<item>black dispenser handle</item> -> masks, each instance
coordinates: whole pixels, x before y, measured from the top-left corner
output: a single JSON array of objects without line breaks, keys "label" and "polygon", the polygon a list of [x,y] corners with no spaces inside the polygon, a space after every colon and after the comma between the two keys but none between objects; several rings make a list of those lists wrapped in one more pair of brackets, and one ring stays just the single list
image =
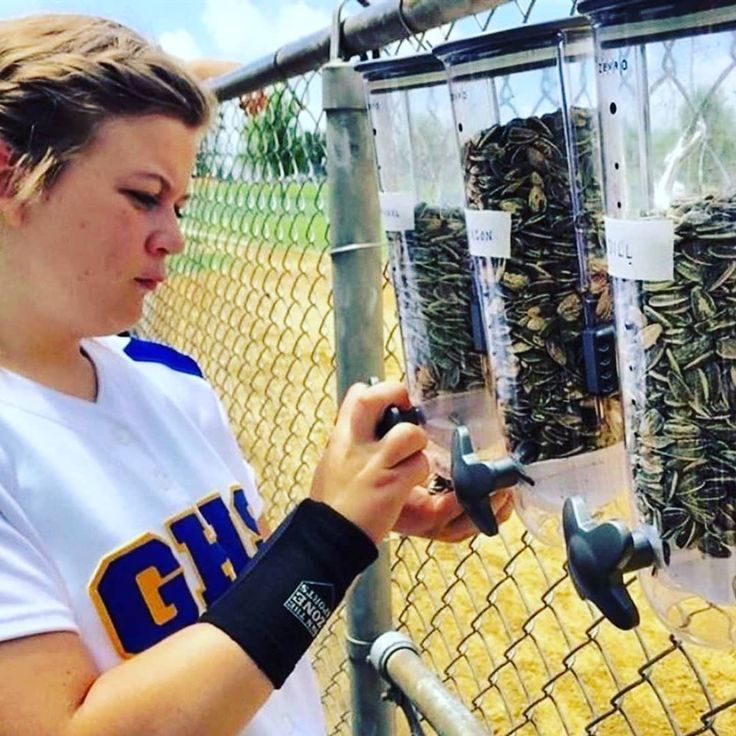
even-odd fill
[{"label": "black dispenser handle", "polygon": [[623,582],[623,574],[658,564],[661,557],[645,528],[632,530],[619,520],[598,522],[593,519],[581,497],[575,496],[566,499],[563,506],[563,526],[570,577],[580,597],[593,603],[609,621],[621,630],[630,630],[639,624],[639,613]]},{"label": "black dispenser handle", "polygon": [[475,453],[470,433],[465,425],[458,425],[453,432],[451,455],[453,485],[460,504],[481,532],[491,537],[498,533],[498,525],[493,513],[488,499],[494,491],[512,486],[522,480],[533,486],[534,481],[525,474],[522,463],[533,461],[537,447],[531,442],[522,442],[515,455],[511,455],[495,461],[484,461],[479,459]]},{"label": "black dispenser handle", "polygon": [[[403,410],[394,405],[390,405],[385,411],[376,428],[375,432],[377,439],[381,439],[388,431],[401,422],[409,422],[417,425],[421,425],[425,423],[424,415],[418,407],[413,407]],[[368,380],[369,385],[373,386],[381,381],[378,377],[371,376]]]},{"label": "black dispenser handle", "polygon": [[399,409],[396,405],[391,405],[385,410],[383,415],[376,428],[376,435],[378,439],[382,438],[388,431],[398,424],[404,422],[408,422],[417,425],[424,424],[424,417],[421,411],[418,407],[411,407],[405,410]]}]

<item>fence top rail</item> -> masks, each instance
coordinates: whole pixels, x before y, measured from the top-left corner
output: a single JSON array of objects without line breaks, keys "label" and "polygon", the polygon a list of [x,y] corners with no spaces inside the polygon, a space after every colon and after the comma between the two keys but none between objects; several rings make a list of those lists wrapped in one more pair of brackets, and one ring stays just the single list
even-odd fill
[{"label": "fence top rail", "polygon": [[[510,0],[382,0],[341,21],[340,26],[340,46],[343,56],[349,58],[429,30],[464,17],[492,9]],[[261,89],[271,84],[318,69],[329,60],[332,28],[327,27],[297,41],[284,45],[273,53],[212,81],[212,89],[221,101]]]}]

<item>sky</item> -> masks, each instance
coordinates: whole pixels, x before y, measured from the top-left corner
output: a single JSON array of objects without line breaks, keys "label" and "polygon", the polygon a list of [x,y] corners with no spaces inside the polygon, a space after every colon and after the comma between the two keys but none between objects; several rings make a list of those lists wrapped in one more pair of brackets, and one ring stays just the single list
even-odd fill
[{"label": "sky", "polygon": [[334,0],[0,0],[0,18],[8,18],[37,12],[78,12],[105,16],[123,22],[141,32],[148,38],[156,40],[169,52],[185,59],[200,58],[227,59],[242,63],[254,60],[273,52],[282,45],[329,25]]},{"label": "sky", "polygon": [[[143,33],[149,39],[157,40],[165,50],[183,59],[204,58],[227,59],[244,64],[271,54],[280,47],[330,25],[332,10],[339,0],[0,0],[0,19],[38,12],[77,12],[101,15],[121,21]],[[569,14],[571,0],[537,0],[531,20],[542,21]],[[518,0],[497,11],[492,28],[498,29],[519,23],[522,11],[532,0]],[[361,10],[359,4],[354,1],[347,5],[348,12]]]}]

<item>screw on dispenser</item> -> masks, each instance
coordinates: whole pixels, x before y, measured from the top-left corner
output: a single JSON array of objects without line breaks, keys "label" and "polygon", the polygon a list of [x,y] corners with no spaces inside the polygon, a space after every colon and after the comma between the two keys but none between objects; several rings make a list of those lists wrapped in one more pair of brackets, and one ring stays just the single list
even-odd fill
[{"label": "screw on dispenser", "polygon": [[387,408],[384,413],[376,428],[376,435],[379,439],[385,435],[388,431],[398,424],[404,422],[408,422],[417,425],[425,424],[423,415],[420,409],[416,407],[411,407],[405,410],[400,409],[393,405]]},{"label": "screw on dispenser", "polygon": [[592,518],[582,498],[576,496],[565,499],[563,509],[563,525],[570,577],[580,597],[593,603],[607,619],[622,630],[630,630],[639,624],[639,613],[623,582],[623,574],[652,566],[661,567],[665,564],[663,547],[656,530],[648,524],[632,531],[620,520],[611,520],[599,523]]}]

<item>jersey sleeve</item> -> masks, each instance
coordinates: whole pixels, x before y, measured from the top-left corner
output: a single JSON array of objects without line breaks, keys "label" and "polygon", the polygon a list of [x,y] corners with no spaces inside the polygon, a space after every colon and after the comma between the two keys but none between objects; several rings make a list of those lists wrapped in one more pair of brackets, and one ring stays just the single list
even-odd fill
[{"label": "jersey sleeve", "polygon": [[41,540],[33,539],[36,535],[6,490],[0,485],[0,642],[32,635],[60,631],[78,632],[78,627],[65,588],[58,572],[43,550]]}]

